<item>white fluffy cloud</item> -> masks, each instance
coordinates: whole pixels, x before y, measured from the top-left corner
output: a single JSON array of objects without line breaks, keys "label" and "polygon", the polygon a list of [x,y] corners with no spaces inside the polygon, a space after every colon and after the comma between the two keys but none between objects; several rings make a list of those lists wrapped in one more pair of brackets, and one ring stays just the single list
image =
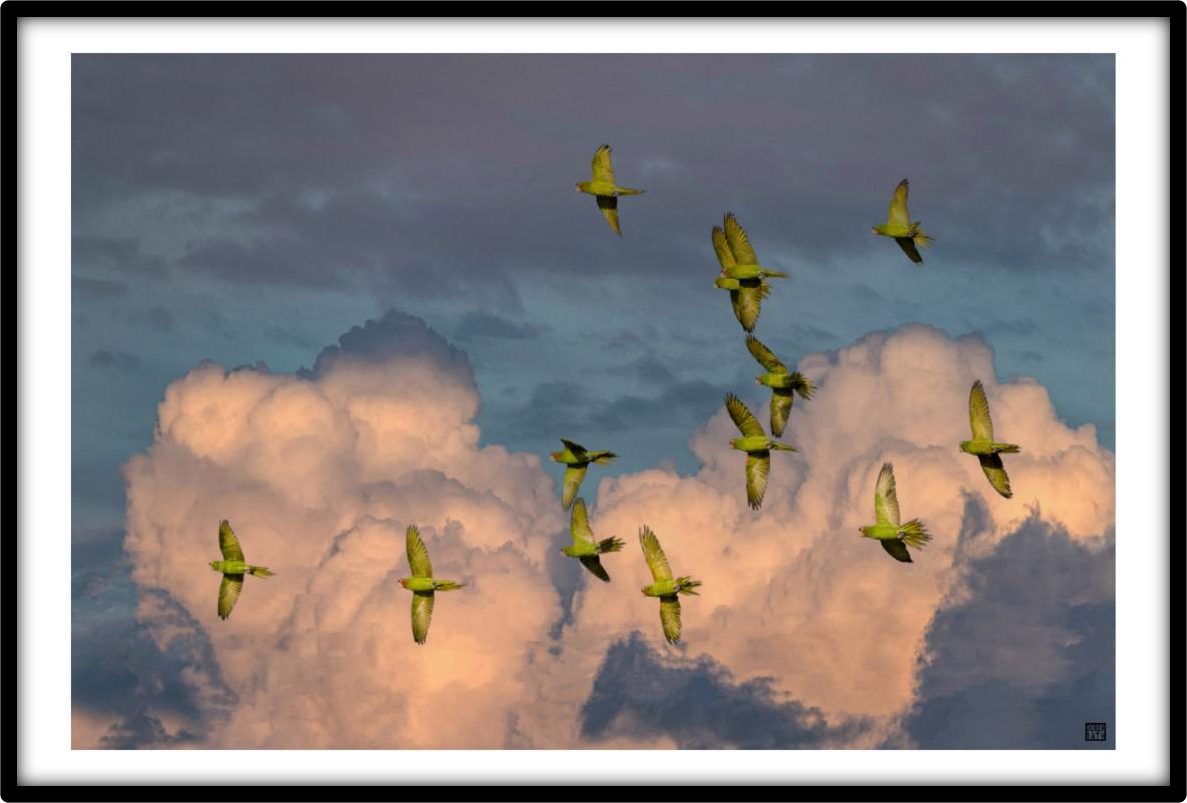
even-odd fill
[{"label": "white fluffy cloud", "polygon": [[[128,548],[139,587],[166,590],[207,635],[217,671],[192,677],[196,692],[220,699],[209,687],[226,685],[238,698],[209,722],[207,742],[227,747],[564,747],[581,743],[582,710],[609,649],[637,630],[661,654],[711,660],[739,682],[762,679],[766,689],[835,721],[881,722],[881,727],[854,729],[853,746],[881,744],[915,702],[926,630],[939,608],[962,598],[961,559],[956,548],[970,494],[981,498],[987,534],[964,546],[984,553],[1036,515],[1093,549],[1107,541],[1113,526],[1113,456],[1097,446],[1092,426],[1071,429],[1059,420],[1043,387],[1024,377],[997,384],[991,350],[975,336],[955,340],[925,325],[874,334],[834,354],[808,356],[798,366],[820,387],[812,401],[796,404],[785,439],[802,451],[774,454],[766,501],[758,513],[745,505],[743,456],[727,447],[734,427],[722,410],[691,438],[703,468],[691,477],[657,469],[600,480],[591,522],[599,537],[619,535],[627,550],[604,558],[613,583],[584,582],[559,637],[549,633],[564,611],[544,562],[568,534],[554,483],[536,457],[478,445],[478,396],[466,359],[416,319],[391,314],[345,336],[300,377],[203,364],[168,387],[152,449],[128,463]],[[895,562],[856,528],[871,521],[874,478],[885,460],[894,462],[902,512],[925,520],[935,537],[910,566]],[[661,638],[657,602],[639,594],[649,578],[636,540],[643,522],[657,531],[675,572],[703,580],[702,595],[684,599],[684,646],[671,649]],[[409,595],[395,581],[406,574],[403,527],[419,524],[438,576],[471,583],[438,599],[428,645],[415,646],[409,632]],[[968,432],[967,397],[975,378],[985,383],[998,436],[1024,447],[1007,462],[1016,497],[1007,501],[993,493],[974,458],[957,451]],[[271,579],[248,578],[238,608],[226,623],[214,614],[218,579],[205,565],[217,556],[216,527],[222,517],[235,524],[248,559],[279,572]],[[668,736],[619,736],[602,745],[674,745]],[[164,639],[172,624],[146,603],[139,616]],[[766,410],[757,391],[748,401],[762,419]]]},{"label": "white fluffy cloud", "polygon": [[[606,561],[619,589],[588,585],[574,599],[575,618],[562,634],[564,675],[582,678],[594,676],[608,646],[626,630],[639,628],[659,651],[714,658],[740,681],[769,677],[776,689],[839,720],[856,715],[884,718],[888,728],[912,706],[916,692],[918,663],[928,626],[940,606],[961,599],[960,571],[954,560],[968,494],[979,496],[989,518],[987,535],[967,545],[963,561],[989,550],[1036,512],[1086,545],[1103,544],[1114,520],[1113,455],[1097,446],[1093,427],[1068,428],[1058,418],[1043,387],[1024,377],[997,384],[990,350],[977,336],[952,340],[940,330],[912,324],[891,334],[876,333],[832,355],[810,355],[799,366],[820,388],[809,403],[796,403],[785,439],[802,450],[798,454],[773,453],[770,483],[762,510],[753,513],[744,502],[744,457],[727,445],[736,432],[724,409],[692,438],[692,449],[705,466],[691,478],[660,469],[602,480],[592,520],[595,532],[627,537],[627,552]],[[704,580],[700,597],[684,598],[684,647],[677,651],[663,643],[655,601],[643,598],[636,589],[650,581],[635,536],[642,522],[658,534],[675,572]],[[893,461],[903,517],[922,517],[935,537],[911,565],[898,564],[856,530],[872,520],[874,483],[883,461]],[[1007,460],[1015,497],[1003,500],[988,484],[975,458],[957,451],[959,442],[969,436],[967,405],[970,385],[979,377],[985,383],[998,436],[1024,448]],[[750,406],[764,420],[767,412],[756,392]]]}]

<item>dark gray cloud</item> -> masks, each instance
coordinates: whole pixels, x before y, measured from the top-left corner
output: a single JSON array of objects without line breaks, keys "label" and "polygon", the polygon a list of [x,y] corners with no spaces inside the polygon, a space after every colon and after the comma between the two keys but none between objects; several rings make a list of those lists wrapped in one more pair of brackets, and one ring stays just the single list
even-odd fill
[{"label": "dark gray cloud", "polygon": [[706,656],[694,660],[660,655],[637,633],[610,646],[581,714],[582,737],[594,741],[619,737],[673,739],[679,747],[690,749],[818,749],[845,745],[869,730],[873,723],[857,716],[830,726],[819,710],[801,704],[774,690],[769,680],[762,678],[738,683],[726,668]]},{"label": "dark gray cloud", "polygon": [[99,348],[92,353],[88,361],[90,365],[104,369],[117,369],[123,371],[139,371],[142,365],[140,358],[135,355],[120,350],[112,351],[105,348]]},{"label": "dark gray cloud", "polygon": [[471,311],[464,315],[454,331],[454,338],[461,340],[470,340],[478,338],[491,338],[521,340],[530,340],[539,337],[541,331],[539,327],[531,324],[517,323],[484,311]]},{"label": "dark gray cloud", "polygon": [[[235,698],[222,684],[201,628],[168,596],[153,591],[156,602],[168,612],[175,636],[163,650],[135,620],[134,613],[140,591],[131,580],[129,563],[122,545],[123,529],[73,531],[71,557],[71,628],[72,706],[110,719],[112,723],[99,745],[109,749],[171,746],[199,742],[208,721]],[[182,672],[199,672],[211,678],[210,698],[197,700],[193,685],[183,680]],[[188,723],[168,732],[161,718]]]},{"label": "dark gray cloud", "polygon": [[[1112,748],[1115,728],[1115,665],[1114,551],[1112,544],[1096,550],[1075,542],[1064,532],[1033,516],[989,555],[962,563],[967,596],[957,604],[942,607],[927,631],[925,654],[930,657],[920,668],[919,701],[905,723],[905,729],[920,747],[930,749],[1047,749]],[[968,551],[980,536],[976,522],[985,518],[970,496],[957,551]],[[1107,741],[1085,742],[1084,725],[1088,722],[1109,722]]]},{"label": "dark gray cloud", "polygon": [[128,290],[126,283],[107,279],[98,279],[88,278],[84,276],[74,275],[72,279],[72,291],[76,301],[100,301],[118,298],[126,294]]}]

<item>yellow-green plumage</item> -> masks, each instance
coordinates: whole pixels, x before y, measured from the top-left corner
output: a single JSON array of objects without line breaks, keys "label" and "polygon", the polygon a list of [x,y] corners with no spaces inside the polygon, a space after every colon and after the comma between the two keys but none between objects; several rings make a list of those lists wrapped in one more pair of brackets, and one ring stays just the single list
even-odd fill
[{"label": "yellow-green plumage", "polygon": [[573,502],[590,463],[605,465],[616,459],[616,453],[608,451],[589,451],[575,442],[562,438],[565,450],[550,453],[551,460],[567,465],[563,480],[562,497],[562,508],[567,510]]},{"label": "yellow-green plumage", "polygon": [[611,161],[611,149],[609,145],[604,144],[597,149],[592,160],[592,181],[577,182],[576,187],[578,191],[596,196],[597,206],[613,230],[621,237],[622,233],[620,228],[617,207],[618,196],[625,196],[642,194],[644,190],[617,187]]},{"label": "yellow-green plumage", "polygon": [[970,390],[969,409],[969,419],[973,437],[969,440],[961,442],[960,449],[965,452],[977,456],[983,471],[992,486],[1003,497],[1008,498],[1012,497],[1012,490],[1000,454],[1018,453],[1022,448],[1015,444],[994,442],[993,422],[990,416],[988,401],[981,381],[977,379]]},{"label": "yellow-green plumage", "polygon": [[245,576],[270,577],[276,574],[266,567],[247,564],[240,544],[228,521],[222,520],[219,526],[219,545],[223,560],[210,562],[211,568],[223,574],[220,585],[217,606],[218,617],[224,620],[229,617],[241,593]]},{"label": "yellow-green plumage", "polygon": [[699,595],[695,588],[702,585],[701,581],[693,580],[687,576],[674,578],[666,557],[655,534],[644,524],[640,530],[640,543],[654,582],[642,588],[642,593],[647,596],[659,598],[661,626],[667,641],[674,644],[679,642],[681,634],[681,612],[678,594]]},{"label": "yellow-green plumage", "polygon": [[756,378],[756,383],[770,387],[772,391],[770,414],[771,433],[777,437],[783,435],[793,404],[796,392],[805,400],[810,399],[815,387],[800,371],[790,372],[771,350],[752,335],[747,335],[746,344],[748,349],[757,362],[768,372]]},{"label": "yellow-green plumage", "polygon": [[620,551],[625,543],[616,537],[597,540],[589,524],[585,500],[577,497],[573,505],[570,525],[572,544],[562,548],[562,552],[568,556],[578,558],[582,565],[595,576],[607,583],[610,577],[601,563],[599,556],[606,553]]},{"label": "yellow-green plumage", "polygon": [[918,519],[913,519],[905,523],[900,523],[900,511],[892,463],[887,462],[882,467],[877,480],[874,502],[876,521],[875,525],[859,527],[859,532],[865,537],[873,538],[879,541],[885,551],[900,562],[913,562],[907,547],[922,548],[931,538],[922,522]]},{"label": "yellow-green plumage", "polygon": [[909,183],[906,177],[900,181],[893,194],[889,206],[887,223],[873,226],[874,233],[893,238],[912,261],[918,264],[924,261],[915,246],[929,248],[934,240],[923,232],[919,221],[911,222],[907,206]]},{"label": "yellow-green plumage", "polygon": [[729,290],[731,303],[736,317],[745,331],[752,332],[761,312],[761,303],[769,295],[770,287],[766,280],[769,277],[786,277],[786,273],[768,269],[761,266],[746,233],[731,212],[726,214],[723,227],[714,226],[711,233],[712,244],[720,266],[720,276],[714,281],[717,288]]},{"label": "yellow-green plumage", "polygon": [[771,450],[798,451],[795,447],[780,443],[767,436],[758,421],[740,399],[731,393],[725,397],[725,406],[731,418],[743,435],[730,441],[731,447],[747,453],[746,472],[746,487],[748,504],[753,509],[758,509],[764,500],[770,466],[770,454]]},{"label": "yellow-green plumage", "polygon": [[413,594],[411,609],[411,624],[414,641],[420,645],[425,644],[435,601],[435,593],[439,591],[450,591],[462,588],[467,584],[450,581],[439,581],[434,579],[432,567],[427,550],[416,525],[409,525],[406,531],[406,553],[412,577],[399,579],[399,583]]}]

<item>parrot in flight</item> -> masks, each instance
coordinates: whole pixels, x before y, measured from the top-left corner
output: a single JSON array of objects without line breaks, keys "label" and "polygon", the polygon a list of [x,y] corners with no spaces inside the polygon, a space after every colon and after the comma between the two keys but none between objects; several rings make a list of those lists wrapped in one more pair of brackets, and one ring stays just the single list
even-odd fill
[{"label": "parrot in flight", "polygon": [[403,578],[398,581],[400,585],[413,593],[411,612],[412,633],[416,644],[423,645],[426,641],[437,591],[450,591],[463,588],[466,584],[450,581],[433,580],[431,563],[425,546],[415,525],[409,525],[406,531],[406,550],[412,577]]},{"label": "parrot in flight", "polygon": [[613,230],[621,237],[617,208],[619,196],[625,196],[642,194],[644,190],[624,188],[616,185],[611,160],[611,149],[609,145],[604,144],[596,150],[592,162],[592,180],[576,182],[577,191],[596,196],[597,205]]},{"label": "parrot in flight", "polygon": [[674,578],[665,555],[656,536],[645,524],[640,531],[640,541],[645,558],[655,582],[642,588],[642,593],[647,596],[660,598],[660,616],[662,628],[666,639],[669,643],[675,644],[679,642],[681,633],[681,622],[679,594],[692,595],[700,595],[694,589],[702,585],[701,581],[693,580],[688,576]]},{"label": "parrot in flight", "polygon": [[772,434],[777,437],[782,437],[793,403],[796,392],[805,400],[809,400],[816,386],[798,371],[789,372],[785,365],[763,344],[754,335],[746,335],[746,345],[751,354],[768,372],[756,377],[756,384],[769,386],[772,390],[770,409],[771,416],[770,421]]},{"label": "parrot in flight", "polygon": [[982,383],[978,378],[972,385],[969,402],[969,416],[973,439],[960,442],[961,451],[978,457],[983,471],[991,484],[1003,497],[1008,498],[1012,496],[1009,479],[999,455],[1017,453],[1021,452],[1021,447],[1014,444],[995,442],[992,423],[987,400]]},{"label": "parrot in flight", "polygon": [[229,617],[242,589],[245,575],[249,575],[266,578],[276,574],[265,567],[247,564],[237,537],[227,520],[221,520],[219,528],[219,545],[223,560],[209,563],[212,569],[223,574],[219,590],[217,610],[220,619],[225,620]]},{"label": "parrot in flight", "polygon": [[761,267],[745,232],[737,222],[733,213],[727,213],[724,220],[724,228],[715,225],[712,230],[712,242],[721,270],[714,283],[716,287],[728,290],[735,315],[745,331],[749,332],[753,330],[761,311],[761,302],[769,295],[770,287],[765,279],[772,277],[786,278],[788,274]]},{"label": "parrot in flight", "polygon": [[566,448],[564,450],[550,453],[552,460],[567,465],[563,481],[562,508],[568,510],[572,504],[590,462],[602,465],[610,463],[618,456],[611,451],[600,451],[588,452],[581,446],[562,437],[562,442]]},{"label": "parrot in flight", "polygon": [[751,508],[756,510],[761,506],[765,493],[770,465],[770,450],[798,451],[795,447],[777,442],[767,436],[758,421],[740,399],[731,393],[725,397],[725,403],[728,413],[744,437],[730,440],[731,447],[747,453],[746,472],[746,485],[748,502]]},{"label": "parrot in flight", "polygon": [[573,543],[562,548],[564,555],[578,558],[583,566],[595,576],[608,583],[611,579],[599,560],[599,555],[619,551],[625,546],[623,541],[615,537],[600,540],[596,540],[589,524],[585,501],[579,497],[573,503],[570,529]]},{"label": "parrot in flight", "polygon": [[900,514],[892,463],[887,462],[882,466],[877,482],[875,494],[875,509],[876,521],[874,525],[859,527],[859,531],[863,537],[878,539],[885,551],[900,562],[913,562],[907,549],[908,545],[917,549],[922,548],[931,538],[922,522],[917,518],[900,525]]},{"label": "parrot in flight", "polygon": [[907,208],[907,201],[909,185],[908,180],[904,177],[897,186],[890,201],[887,224],[879,224],[872,227],[873,233],[893,238],[912,261],[918,264],[924,261],[915,246],[930,248],[933,240],[921,230],[921,221],[911,222]]}]

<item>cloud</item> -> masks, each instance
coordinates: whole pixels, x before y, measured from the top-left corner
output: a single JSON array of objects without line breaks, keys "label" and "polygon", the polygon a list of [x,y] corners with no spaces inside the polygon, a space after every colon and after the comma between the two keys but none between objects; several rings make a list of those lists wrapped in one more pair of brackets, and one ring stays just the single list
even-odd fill
[{"label": "cloud", "polygon": [[[513,713],[533,691],[530,667],[560,609],[542,559],[564,525],[552,484],[535,456],[509,454],[499,446],[477,448],[477,394],[465,357],[417,318],[393,313],[350,331],[298,376],[203,363],[167,388],[152,449],[129,460],[127,550],[142,597],[138,618],[165,645],[178,637],[177,610],[204,636],[219,677],[199,673],[190,679],[195,693],[215,697],[223,688],[236,699],[206,722],[205,744],[227,747],[501,747],[514,736]],[[407,573],[403,528],[418,523],[438,575],[470,584],[437,600],[428,646],[416,646],[410,634],[410,595],[395,582]],[[222,623],[215,612],[218,579],[205,564],[218,556],[216,531],[221,517],[235,525],[248,559],[278,572],[270,579],[249,578],[232,617]],[[131,724],[152,736],[150,721]]]},{"label": "cloud", "polygon": [[[557,555],[568,524],[538,457],[478,445],[478,394],[466,356],[413,316],[393,312],[348,332],[297,375],[202,364],[168,387],[151,449],[127,463],[128,521],[125,545],[141,595],[138,617],[162,648],[194,655],[186,694],[203,716],[171,720],[148,699],[105,734],[109,744],[192,739],[220,747],[867,747],[944,743],[959,705],[990,707],[1008,699],[1024,741],[1045,744],[1055,733],[1032,724],[1044,716],[1077,717],[1083,693],[1108,702],[1111,657],[1102,652],[1112,596],[1113,455],[1097,446],[1093,427],[1062,424],[1042,385],[1023,377],[996,382],[992,351],[976,335],[956,338],[922,324],[874,333],[837,352],[809,355],[797,366],[819,386],[812,400],[796,404],[785,439],[802,451],[774,455],[766,502],[757,514],[745,506],[743,458],[727,446],[736,431],[721,410],[690,438],[701,470],[683,477],[668,465],[614,477],[589,477],[594,532],[626,538],[627,550],[604,558],[613,583],[596,583]],[[878,468],[893,460],[903,514],[924,519],[936,538],[908,565],[896,563],[855,531],[873,518],[872,495]],[[701,596],[684,599],[684,641],[672,648],[661,637],[657,604],[637,591],[650,580],[634,536],[644,522],[657,532],[675,572],[704,581]],[[406,573],[402,529],[420,524],[438,576],[470,583],[438,600],[428,646],[418,648],[409,637],[409,596],[395,581]],[[1006,501],[991,490],[974,459],[956,449],[968,432],[967,392],[976,377],[984,381],[999,436],[1024,447],[1007,462],[1016,496]],[[249,577],[234,616],[221,623],[214,614],[217,579],[205,566],[215,555],[217,520],[233,522],[249,559],[279,572],[267,581]],[[1000,650],[986,661],[967,657],[979,642]],[[761,416],[763,396],[747,399]]]},{"label": "cloud", "polygon": [[138,371],[142,366],[142,360],[135,355],[121,350],[111,351],[105,348],[100,348],[91,353],[88,361],[93,366],[104,369],[118,369],[122,371]]},{"label": "cloud", "polygon": [[454,336],[460,340],[469,340],[477,338],[525,339],[536,339],[540,333],[540,328],[531,324],[519,324],[483,311],[470,311],[464,315],[455,330]]},{"label": "cloud", "polygon": [[[1084,585],[1079,566],[1108,548],[1114,522],[1113,455],[1097,446],[1092,426],[1071,429],[1060,421],[1043,387],[1027,377],[996,383],[991,350],[975,335],[954,339],[931,327],[913,324],[890,333],[875,333],[836,353],[809,355],[798,367],[820,387],[813,399],[794,408],[785,440],[802,450],[796,454],[774,454],[766,500],[757,514],[745,506],[743,458],[727,446],[736,431],[723,410],[692,437],[691,447],[704,466],[692,477],[657,469],[600,480],[592,520],[594,531],[628,538],[627,551],[606,559],[607,568],[626,593],[586,584],[574,597],[572,621],[562,631],[557,671],[573,678],[596,678],[604,657],[625,632],[638,631],[655,652],[696,661],[711,658],[743,685],[762,678],[769,689],[808,709],[819,710],[831,728],[860,717],[878,721],[877,738],[887,745],[903,735],[897,725],[920,699],[919,656],[929,649],[929,629],[941,608],[964,605],[977,587],[965,565],[1005,549],[998,563],[1025,564],[1027,556],[1013,554],[1020,539],[1052,552],[1045,539],[1063,540],[1082,557],[1081,564],[1048,559],[1018,566],[1014,582],[1041,575],[1051,588],[1082,587],[1075,603],[1109,600],[1111,588]],[[874,481],[883,461],[894,462],[903,517],[922,517],[935,537],[910,566],[897,563],[856,533],[859,525],[872,522]],[[650,580],[634,536],[644,522],[658,534],[674,571],[704,581],[700,596],[684,599],[684,642],[676,649],[663,642],[655,604],[636,591]],[[975,459],[958,451],[958,442],[968,437],[967,394],[974,378],[985,382],[998,435],[1024,447],[1007,461],[1016,496],[1007,501],[991,490]],[[1073,597],[1045,591],[1050,605],[1040,613],[1021,603],[986,607],[986,616],[1033,628],[1033,638],[1000,658],[968,666],[965,684],[1015,681],[1009,672],[1033,650],[1040,659],[1045,619],[1069,614],[1050,609],[1073,603]],[[1060,661],[1026,668],[1032,681],[1056,689],[1067,672]],[[931,644],[941,664],[954,665],[958,651]],[[613,706],[612,695],[589,688],[601,707]],[[764,415],[761,396],[751,398],[751,408]],[[1096,578],[1108,574],[1107,562],[1096,565]]]}]

